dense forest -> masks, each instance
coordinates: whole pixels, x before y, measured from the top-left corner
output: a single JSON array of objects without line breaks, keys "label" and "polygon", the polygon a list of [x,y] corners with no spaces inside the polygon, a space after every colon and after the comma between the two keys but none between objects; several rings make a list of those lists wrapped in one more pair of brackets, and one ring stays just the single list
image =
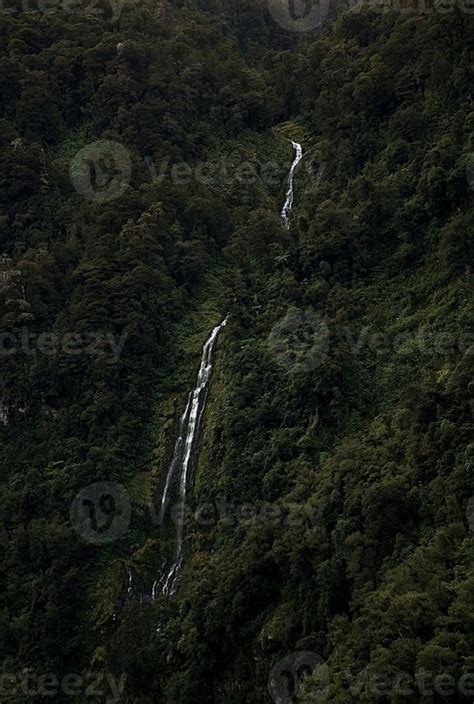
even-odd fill
[{"label": "dense forest", "polygon": [[[331,5],[319,12],[313,31],[301,32],[278,21],[277,0],[139,0],[50,3],[5,1],[0,8],[0,311],[0,518],[0,701],[117,702],[128,704],[275,704],[472,701],[474,694],[474,400],[473,194],[474,187],[472,10],[461,3]],[[187,550],[177,593],[151,595],[171,538],[156,517],[186,398],[195,383],[203,342],[227,314],[229,320],[219,336],[183,522]],[[289,229],[280,217],[293,155],[291,139],[302,143],[304,156],[296,171]],[[89,525],[77,521],[77,506],[86,497]]]}]

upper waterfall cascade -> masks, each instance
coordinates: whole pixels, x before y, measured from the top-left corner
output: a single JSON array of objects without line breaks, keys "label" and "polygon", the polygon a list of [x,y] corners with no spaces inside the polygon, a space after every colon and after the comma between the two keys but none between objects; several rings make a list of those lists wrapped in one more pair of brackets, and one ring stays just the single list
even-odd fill
[{"label": "upper waterfall cascade", "polygon": [[292,141],[292,145],[295,151],[295,157],[291,167],[288,179],[288,188],[284,205],[281,212],[281,216],[287,228],[290,227],[289,216],[293,206],[294,196],[294,175],[297,167],[303,156],[302,144]]}]

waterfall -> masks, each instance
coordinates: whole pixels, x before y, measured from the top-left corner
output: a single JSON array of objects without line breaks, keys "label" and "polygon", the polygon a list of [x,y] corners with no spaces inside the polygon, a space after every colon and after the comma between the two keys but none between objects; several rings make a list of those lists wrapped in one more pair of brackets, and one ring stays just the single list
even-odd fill
[{"label": "waterfall", "polygon": [[[227,317],[219,325],[214,328],[204,345],[195,389],[189,394],[184,412],[180,419],[179,432],[175,445],[173,456],[167,475],[160,508],[159,523],[163,526],[170,499],[171,489],[179,481],[179,503],[181,507],[185,507],[188,479],[191,461],[193,458],[197,443],[200,422],[206,401],[209,380],[212,367],[212,353],[219,334],[227,322]],[[180,516],[175,519],[174,552],[172,563],[168,568],[163,570],[161,579],[154,582],[152,590],[152,599],[154,599],[158,590],[165,594],[173,595],[176,591],[178,575],[183,562],[184,555],[183,548],[183,521]]]},{"label": "waterfall", "polygon": [[127,597],[131,599],[133,592],[133,579],[132,572],[130,567],[127,567],[128,580]]},{"label": "waterfall", "polygon": [[290,170],[288,181],[288,188],[286,196],[286,200],[281,212],[281,216],[287,228],[290,226],[289,217],[293,204],[294,196],[294,191],[293,184],[295,171],[299,163],[303,157],[302,147],[299,143],[292,141],[292,145],[295,151],[295,157]]}]

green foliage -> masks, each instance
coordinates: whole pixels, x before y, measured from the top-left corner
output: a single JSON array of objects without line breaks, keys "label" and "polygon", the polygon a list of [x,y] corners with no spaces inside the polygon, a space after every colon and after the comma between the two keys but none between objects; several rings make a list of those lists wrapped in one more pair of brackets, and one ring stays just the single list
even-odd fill
[{"label": "green foliage", "polygon": [[[127,672],[126,703],[254,703],[268,701],[267,682],[272,666],[291,652],[308,651],[324,656],[330,668],[329,703],[354,701],[348,683],[356,681],[361,702],[380,701],[370,684],[373,677],[427,671],[459,677],[473,670],[473,534],[465,513],[473,491],[472,424],[472,225],[470,166],[472,158],[468,13],[379,12],[366,7],[342,14],[319,34],[299,41],[276,28],[263,2],[196,1],[168,3],[126,2],[115,22],[105,13],[1,11],[0,48],[2,111],[0,118],[0,331],[18,344],[22,334],[94,335],[94,352],[71,354],[62,346],[50,355],[34,348],[1,355],[0,491],[1,529],[0,651],[5,672]],[[160,496],[186,394],[194,383],[201,347],[211,328],[229,311],[229,321],[219,343],[190,491],[192,515],[186,525],[187,549],[180,592],[145,604],[137,594],[149,594],[168,541],[153,523],[147,503]],[[133,500],[131,528],[113,544],[89,545],[72,528],[68,511],[77,492],[95,481],[123,483]],[[77,152],[98,139],[122,144],[131,162],[130,183],[118,199],[103,203],[84,199],[72,186],[69,170]],[[291,138],[302,140],[306,152],[295,178],[296,200],[289,232],[278,219],[292,156]],[[278,340],[284,321],[297,325],[298,310],[318,321],[316,341],[290,329],[297,352]],[[110,335],[125,342],[116,359],[105,349]],[[311,702],[317,684],[310,678],[299,700]],[[185,163],[187,178],[172,178],[172,167]],[[134,595],[127,599],[128,569],[134,574]],[[215,518],[198,520],[205,505]],[[383,701],[401,702],[393,691]]]}]

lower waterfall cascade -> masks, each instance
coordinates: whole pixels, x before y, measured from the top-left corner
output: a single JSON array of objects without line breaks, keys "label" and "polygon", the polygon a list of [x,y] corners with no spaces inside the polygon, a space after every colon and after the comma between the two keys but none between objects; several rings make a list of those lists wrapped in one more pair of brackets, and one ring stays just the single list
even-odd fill
[{"label": "lower waterfall cascade", "polygon": [[[214,328],[204,345],[197,380],[196,387],[190,392],[184,412],[180,419],[179,434],[175,444],[173,456],[168,471],[160,505],[159,524],[163,526],[171,495],[171,490],[175,483],[179,481],[179,502],[181,506],[185,506],[190,467],[198,441],[200,423],[206,402],[209,381],[212,368],[212,355],[218,336],[227,323],[227,316],[221,323]],[[166,594],[175,594],[177,587],[178,575],[184,559],[183,540],[183,521],[178,519],[175,523],[175,537],[174,555],[171,565],[164,570],[160,579],[155,580],[152,589],[152,600],[156,597],[157,591]]]}]

